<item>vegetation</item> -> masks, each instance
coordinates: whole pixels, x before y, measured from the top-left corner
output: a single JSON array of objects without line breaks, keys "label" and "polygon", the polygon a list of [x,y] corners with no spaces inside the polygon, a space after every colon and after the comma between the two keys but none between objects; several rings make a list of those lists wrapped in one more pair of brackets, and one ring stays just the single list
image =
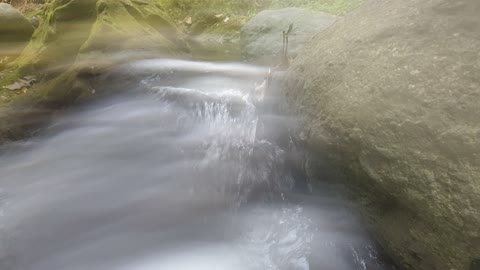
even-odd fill
[{"label": "vegetation", "polygon": [[337,15],[343,15],[358,7],[364,0],[241,0],[207,0],[160,0],[162,4],[166,7],[172,17],[178,20],[190,16],[194,16],[198,13],[209,11],[238,16],[245,16],[250,17],[262,10],[267,9],[275,9],[289,7],[300,7],[318,11],[326,12]]},{"label": "vegetation", "polygon": [[270,8],[298,7],[300,7],[317,11],[321,11],[337,15],[344,15],[349,12],[356,8],[366,0],[272,0]]},{"label": "vegetation", "polygon": [[[183,31],[192,36],[204,33],[204,37],[209,36],[209,40],[202,42],[208,44],[198,53],[195,52],[198,48],[192,48],[195,59],[205,60],[196,56],[201,55],[207,55],[210,60],[212,53],[217,54],[220,58],[224,58],[228,55],[227,59],[240,57],[232,52],[239,51],[238,42],[229,42],[239,40],[241,28],[249,19],[259,12],[266,9],[277,9],[289,7],[299,7],[317,11],[321,11],[337,15],[344,15],[356,8],[366,0],[240,0],[157,0],[165,9]],[[225,51],[225,55],[219,53],[219,51]]]},{"label": "vegetation", "polygon": [[[155,0],[186,34],[194,58],[202,60],[207,59],[225,59],[238,59],[239,49],[240,28],[253,16],[264,9],[276,9],[288,7],[299,7],[341,15],[356,8],[363,0]],[[12,83],[21,76],[31,72],[20,72],[26,67],[34,65],[40,66],[55,62],[58,57],[53,57],[59,53],[68,57],[75,57],[79,46],[84,43],[76,40],[86,40],[81,34],[89,32],[77,29],[58,29],[54,31],[48,28],[37,29],[36,40],[25,49],[22,57],[16,60],[16,65],[7,68],[11,59],[0,56],[0,103],[7,101],[20,93],[5,90],[1,88]],[[51,0],[0,0],[0,2],[9,3],[21,11],[28,17],[38,16],[45,19],[47,15],[40,14]],[[54,49],[42,49],[48,40],[56,40],[57,46],[46,46]],[[54,39],[46,38],[56,33],[64,33]],[[77,8],[73,17],[80,16],[83,12]],[[42,52],[39,56],[37,51]],[[55,27],[62,27],[60,24]],[[200,34],[205,34],[198,38]],[[66,59],[62,55],[61,59]]]}]

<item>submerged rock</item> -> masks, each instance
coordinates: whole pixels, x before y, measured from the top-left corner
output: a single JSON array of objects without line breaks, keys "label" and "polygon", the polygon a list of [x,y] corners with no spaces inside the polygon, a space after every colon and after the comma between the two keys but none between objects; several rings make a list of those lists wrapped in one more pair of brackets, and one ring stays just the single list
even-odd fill
[{"label": "submerged rock", "polygon": [[[407,0],[373,0],[315,37],[295,61],[289,71],[286,92],[287,103],[292,111],[305,117],[304,138],[315,152],[333,159],[344,168],[347,183],[356,193],[357,199],[364,204],[365,215],[376,234],[392,256],[406,269],[426,270],[445,269],[469,269],[472,261],[480,255],[480,79],[480,2],[476,0]],[[308,166],[312,171],[317,167],[313,158]]]},{"label": "submerged rock", "polygon": [[282,51],[282,31],[287,30],[292,23],[293,29],[290,35],[289,42],[289,56],[294,57],[300,52],[307,40],[317,33],[331,26],[335,21],[337,17],[326,13],[310,11],[299,8],[286,8],[278,10],[267,10],[261,12],[244,25],[241,31],[241,49],[243,58],[250,61],[270,64],[279,62]]}]

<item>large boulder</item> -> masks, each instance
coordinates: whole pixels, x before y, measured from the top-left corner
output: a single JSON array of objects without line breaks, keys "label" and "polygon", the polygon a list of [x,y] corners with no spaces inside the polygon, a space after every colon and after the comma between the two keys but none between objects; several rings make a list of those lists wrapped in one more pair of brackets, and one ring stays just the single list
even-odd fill
[{"label": "large boulder", "polygon": [[5,57],[13,57],[19,54],[23,48],[27,44],[31,37],[34,31],[34,28],[28,19],[21,14],[20,12],[10,5],[6,3],[0,3],[0,58]]},{"label": "large boulder", "polygon": [[320,165],[321,156],[331,158],[343,168],[348,186],[356,190],[356,199],[364,205],[365,215],[375,233],[393,258],[406,269],[427,270],[458,270],[477,269],[480,253],[480,0],[372,0],[325,31],[315,37],[298,57],[289,70],[285,94],[290,110],[304,117],[305,128],[299,133],[312,150],[312,159],[306,164],[312,176]]},{"label": "large boulder", "polygon": [[334,23],[337,17],[333,15],[325,13],[311,11],[299,8],[286,8],[277,10],[266,10],[261,12],[245,24],[241,31],[241,47],[242,57],[247,60],[256,62],[269,64],[279,62],[281,56],[283,43],[282,32],[287,30],[292,23],[293,29],[289,38],[289,56],[294,57],[301,51],[306,41],[310,39],[314,34],[320,32],[329,27]]}]

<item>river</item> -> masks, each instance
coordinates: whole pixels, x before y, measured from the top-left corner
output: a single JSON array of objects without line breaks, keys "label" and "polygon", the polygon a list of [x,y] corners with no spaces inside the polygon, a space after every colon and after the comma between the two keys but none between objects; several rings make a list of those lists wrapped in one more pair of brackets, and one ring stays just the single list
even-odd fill
[{"label": "river", "polygon": [[49,126],[28,140],[3,146],[0,158],[0,269],[5,270],[226,270],[390,270],[395,268],[386,262],[378,248],[362,227],[358,216],[329,185],[309,181],[290,161],[301,155],[286,130],[295,120],[273,112],[265,104],[269,97],[259,100],[252,91],[264,78],[265,68],[235,63],[214,63],[173,60],[148,60],[133,63],[123,68],[137,78],[108,98],[76,108],[59,117]]}]

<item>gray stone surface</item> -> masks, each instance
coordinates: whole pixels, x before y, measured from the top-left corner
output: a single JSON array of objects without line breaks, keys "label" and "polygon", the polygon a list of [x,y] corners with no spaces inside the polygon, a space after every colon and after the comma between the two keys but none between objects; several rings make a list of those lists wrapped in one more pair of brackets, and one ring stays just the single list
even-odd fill
[{"label": "gray stone surface", "polygon": [[[290,67],[285,93],[289,107],[295,113],[304,117],[305,126],[301,133],[313,151],[334,160],[343,168],[347,185],[356,190],[356,197],[364,206],[364,213],[373,230],[392,257],[406,269],[427,270],[466,270],[480,254],[480,13],[480,0],[372,0],[314,38]],[[317,167],[313,158],[308,165],[313,171]]]},{"label": "gray stone surface", "polygon": [[287,8],[278,10],[269,10],[263,11],[254,17],[242,28],[241,35],[241,43],[242,57],[249,61],[269,63],[278,63],[280,58],[282,49],[282,31],[287,29],[292,22],[294,26],[289,39],[289,56],[295,57],[303,47],[306,41],[312,38],[316,33],[320,32],[329,27],[334,23],[337,17],[330,14],[310,11],[298,8]]},{"label": "gray stone surface", "polygon": [[20,12],[10,5],[6,3],[0,3],[0,42],[21,42],[28,41],[34,32],[34,28],[27,18],[24,17]]}]

